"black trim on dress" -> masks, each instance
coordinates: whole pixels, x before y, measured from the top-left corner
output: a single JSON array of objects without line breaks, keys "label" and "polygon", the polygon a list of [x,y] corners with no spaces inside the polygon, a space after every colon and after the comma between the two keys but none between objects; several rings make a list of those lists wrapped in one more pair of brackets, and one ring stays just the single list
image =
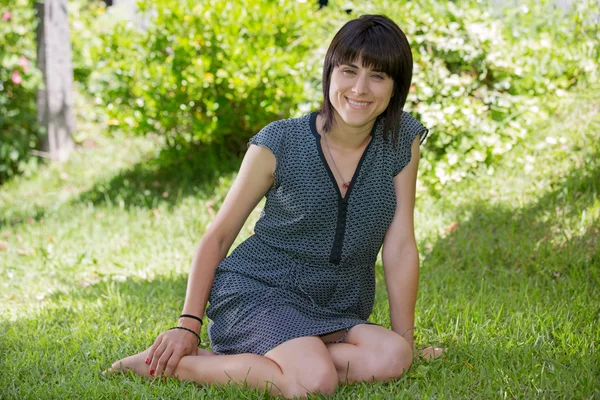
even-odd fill
[{"label": "black trim on dress", "polygon": [[316,146],[322,162],[338,194],[338,215],[333,245],[330,255],[329,262],[338,266],[341,262],[341,257],[346,224],[349,197],[358,177],[361,167],[374,140],[374,134],[379,121],[376,120],[371,131],[371,140],[363,152],[347,190],[345,196],[342,195],[334,175],[325,157],[321,144],[321,136],[318,132],[316,126],[316,119],[319,112],[313,112],[310,117],[310,128],[316,140]]}]

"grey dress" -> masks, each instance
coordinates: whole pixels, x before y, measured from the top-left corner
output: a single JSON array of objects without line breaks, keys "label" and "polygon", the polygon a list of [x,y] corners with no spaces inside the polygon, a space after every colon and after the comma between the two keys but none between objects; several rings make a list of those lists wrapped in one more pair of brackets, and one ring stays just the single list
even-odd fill
[{"label": "grey dress", "polygon": [[316,129],[316,112],[300,118],[277,121],[268,125],[248,142],[271,149],[276,159],[274,183],[266,195],[266,203],[252,235],[227,256],[217,267],[206,314],[210,321],[208,329],[212,349],[219,354],[253,353],[262,355],[283,342],[299,337],[323,335],[366,323],[373,307],[375,290],[374,266],[386,232],[394,216],[396,201],[393,179],[411,160],[411,143],[420,133],[422,142],[428,131],[409,114],[403,113],[397,148],[382,136],[382,121],[378,121],[371,132],[372,138],[363,153],[344,198],[325,159],[320,143],[321,137]]}]

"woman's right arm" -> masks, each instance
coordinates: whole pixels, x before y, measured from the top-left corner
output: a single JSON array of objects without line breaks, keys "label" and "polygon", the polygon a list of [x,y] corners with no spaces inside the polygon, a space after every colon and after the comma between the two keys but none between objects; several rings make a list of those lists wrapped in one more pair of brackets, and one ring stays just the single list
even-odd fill
[{"label": "woman's right arm", "polygon": [[[272,152],[266,148],[254,145],[250,145],[242,162],[239,172],[215,218],[205,232],[196,249],[189,274],[183,314],[190,314],[202,318],[212,287],[215,269],[225,257],[249,215],[273,184],[276,160]],[[185,330],[176,329],[161,333],[152,345],[147,362],[153,375],[158,376],[163,373],[168,376],[172,375],[182,356],[197,354],[197,338],[191,333]],[[200,333],[201,326],[199,322],[189,318],[181,318],[178,325]]]}]

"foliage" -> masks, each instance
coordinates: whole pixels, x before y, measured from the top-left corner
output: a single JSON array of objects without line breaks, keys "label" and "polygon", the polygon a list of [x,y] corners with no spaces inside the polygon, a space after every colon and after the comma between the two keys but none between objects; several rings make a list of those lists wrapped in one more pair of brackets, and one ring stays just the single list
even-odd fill
[{"label": "foliage", "polygon": [[[589,16],[590,9],[579,1],[569,13],[553,10],[549,1],[530,1],[516,9],[506,9],[504,18],[499,17],[503,10],[487,8],[474,1],[442,2],[434,0],[407,1],[403,6],[391,0],[376,1],[344,4],[342,8],[352,8],[354,13],[348,18],[367,13],[385,13],[397,22],[411,40],[415,63],[412,89],[408,99],[407,109],[415,113],[432,133],[423,151],[422,172],[423,181],[432,189],[438,189],[448,181],[458,181],[470,174],[482,169],[492,174],[497,162],[521,140],[527,137],[534,116],[543,117],[554,110],[547,107],[545,99],[548,95],[562,95],[578,83],[585,85],[597,81],[598,47],[597,25]],[[600,14],[600,4],[595,4],[595,11]]]},{"label": "foliage", "polygon": [[[132,21],[118,6],[106,10],[100,1],[69,1],[75,78],[85,95],[91,95],[104,118],[93,118],[107,123],[113,132],[119,130],[139,135],[158,132],[172,146],[187,147],[186,143],[224,142],[237,153],[243,149],[247,138],[272,120],[301,114],[316,108],[321,101],[320,77],[323,54],[333,34],[345,21],[364,13],[385,13],[397,21],[412,42],[415,64],[413,84],[406,108],[430,128],[431,134],[422,156],[421,182],[436,191],[444,185],[482,172],[493,173],[496,163],[520,141],[527,137],[532,119],[556,112],[545,101],[546,95],[564,95],[571,87],[597,82],[596,66],[599,60],[598,23],[588,15],[600,12],[600,5],[590,0],[576,3],[570,12],[552,11],[548,1],[529,1],[515,9],[507,9],[502,18],[477,0],[396,2],[389,0],[332,3],[322,11],[316,11],[313,2],[245,0],[235,6],[223,1],[164,0],[139,2],[139,15]],[[1,39],[0,100],[1,113],[0,178],[25,169],[27,152],[36,145],[39,129],[35,123],[34,90],[40,83],[39,75],[31,65],[25,73],[25,60],[34,60],[33,13],[28,0],[19,0],[14,7],[4,0],[2,11],[14,9],[11,20],[0,22],[1,29],[26,29],[26,35],[3,34]]]},{"label": "foliage", "polygon": [[103,44],[102,36],[97,33],[105,29],[109,29],[114,23],[102,17],[105,12],[105,3],[99,0],[69,0],[68,7],[71,33],[72,49],[72,61],[74,76],[74,80],[79,84],[85,86],[91,73],[95,68],[98,61],[90,50]]},{"label": "foliage", "polygon": [[365,13],[384,13],[396,20],[412,42],[415,64],[413,86],[406,107],[433,131],[423,153],[422,182],[437,191],[448,181],[458,181],[481,170],[493,173],[494,165],[517,143],[526,137],[532,118],[553,112],[545,105],[544,96],[556,93],[560,95],[578,83],[586,84],[598,79],[593,66],[599,61],[594,21],[585,17],[584,6],[579,5],[567,15],[551,11],[547,2],[533,2],[516,10],[508,9],[502,19],[474,0],[451,2],[424,0],[398,3],[390,0],[333,3],[320,13],[299,1],[262,2],[248,0],[235,7],[226,2],[161,1],[140,3],[144,29],[125,20],[114,22],[116,16],[106,16],[102,23],[107,27],[91,46],[88,40],[79,42],[93,62],[86,61],[90,72],[86,86],[98,103],[106,106],[112,127],[139,134],[154,132],[166,135],[172,144],[187,141],[207,142],[229,140],[239,144],[271,120],[300,114],[318,106],[320,99],[320,70],[324,53],[333,34],[345,21]]},{"label": "foliage", "polygon": [[41,75],[34,65],[36,59],[35,48],[35,14],[32,1],[28,0],[0,0],[0,183],[9,177],[15,174],[32,171],[36,164],[34,159],[29,157],[30,150],[36,148],[41,130],[36,119],[36,91],[41,82]]},{"label": "foliage", "polygon": [[115,24],[102,32],[102,44],[89,50],[95,62],[87,88],[106,108],[110,125],[136,133],[156,132],[165,135],[172,144],[182,141],[210,142],[216,139],[245,143],[249,134],[255,132],[272,120],[285,117],[296,111],[312,89],[304,86],[307,78],[319,73],[317,64],[311,58],[311,50],[316,47],[321,31],[313,6],[302,2],[245,0],[235,4],[221,1],[162,0],[139,2],[139,12],[146,26],[142,29],[136,24],[124,22]]}]

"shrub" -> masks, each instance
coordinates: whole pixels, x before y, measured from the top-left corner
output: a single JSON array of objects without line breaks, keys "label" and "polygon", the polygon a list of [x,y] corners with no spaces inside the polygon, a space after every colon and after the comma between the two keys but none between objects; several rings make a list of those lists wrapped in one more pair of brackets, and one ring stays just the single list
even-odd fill
[{"label": "shrub", "polygon": [[308,78],[319,74],[320,64],[311,57],[322,36],[322,27],[312,5],[295,1],[278,1],[245,0],[235,3],[213,0],[199,2],[194,0],[140,1],[140,12],[148,21],[148,27],[142,32],[130,23],[118,23],[102,34],[103,45],[90,50],[97,63],[88,83],[88,89],[107,109],[110,125],[136,133],[154,132],[166,135],[172,145],[181,140],[208,142],[226,140],[237,147],[246,141],[247,137],[271,121],[295,113],[317,89],[306,85]]},{"label": "shrub", "polygon": [[543,118],[549,110],[545,102],[545,97],[560,95],[579,82],[586,83],[597,79],[594,65],[598,64],[598,40],[593,34],[593,21],[582,19],[589,11],[580,5],[569,13],[553,10],[550,4],[538,1],[512,9],[507,9],[504,17],[492,15],[492,11],[473,1],[442,2],[433,0],[410,1],[403,4],[389,0],[375,0],[356,5],[350,18],[365,13],[386,13],[402,27],[412,43],[415,66],[412,89],[406,105],[432,132],[423,154],[422,176],[428,187],[435,189],[449,181],[458,181],[482,169],[491,173],[496,162],[519,141],[525,138],[534,118]]},{"label": "shrub", "polygon": [[41,75],[34,65],[36,59],[35,34],[35,15],[33,4],[30,0],[0,0],[0,183],[7,178],[19,173],[30,171],[34,168],[37,159],[29,157],[29,152],[37,146],[39,135],[41,131],[36,118],[36,89],[41,83]]},{"label": "shrub", "polygon": [[96,24],[99,34],[93,41],[79,40],[77,54],[85,55],[79,65],[87,65],[85,84],[97,103],[106,107],[110,126],[137,134],[153,132],[165,135],[170,143],[228,141],[238,151],[248,137],[272,120],[301,114],[317,107],[320,101],[320,73],[325,50],[333,35],[347,20],[366,13],[386,13],[403,28],[412,43],[415,62],[414,77],[406,108],[417,116],[432,132],[422,158],[422,182],[434,190],[449,182],[482,172],[492,173],[494,164],[517,143],[525,138],[532,122],[552,111],[546,103],[546,96],[559,96],[574,85],[597,80],[595,67],[598,63],[597,27],[580,4],[568,13],[555,12],[543,1],[532,1],[515,10],[508,9],[502,19],[475,0],[398,2],[390,0],[334,4],[317,13],[312,2],[243,0],[234,6],[228,2],[212,0],[144,0],[139,3],[143,24],[136,25],[106,14]]}]

